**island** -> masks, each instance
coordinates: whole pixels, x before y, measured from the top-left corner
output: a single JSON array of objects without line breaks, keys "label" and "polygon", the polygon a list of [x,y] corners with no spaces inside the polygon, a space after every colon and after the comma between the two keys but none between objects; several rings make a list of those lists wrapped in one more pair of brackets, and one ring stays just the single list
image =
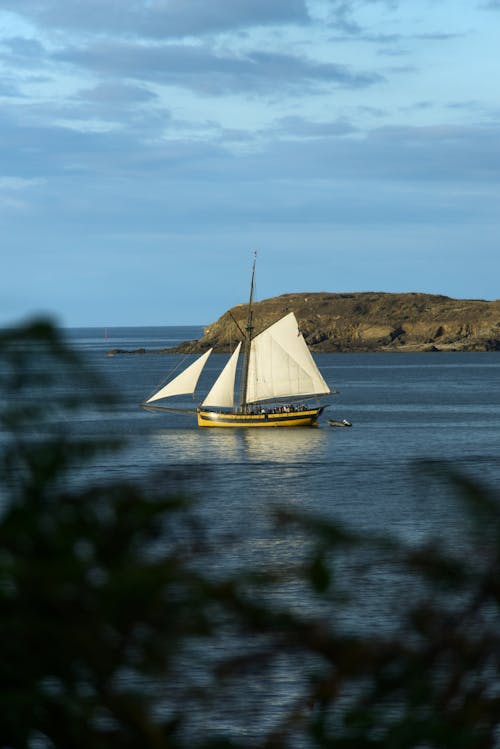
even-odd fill
[{"label": "island", "polygon": [[[287,294],[257,302],[253,304],[255,335],[289,312],[295,312],[302,333],[312,352],[371,352],[394,351],[422,352],[427,351],[500,351],[500,300],[455,299],[442,295],[419,293],[358,292],[350,293],[327,293],[316,292]],[[246,324],[247,304],[240,304],[227,311],[215,322],[204,329],[204,335],[198,340],[185,342],[172,349],[162,349],[166,352],[198,353],[213,347],[216,352],[230,352],[241,338]],[[119,349],[107,353],[120,353]],[[147,353],[142,349],[136,353]]]}]

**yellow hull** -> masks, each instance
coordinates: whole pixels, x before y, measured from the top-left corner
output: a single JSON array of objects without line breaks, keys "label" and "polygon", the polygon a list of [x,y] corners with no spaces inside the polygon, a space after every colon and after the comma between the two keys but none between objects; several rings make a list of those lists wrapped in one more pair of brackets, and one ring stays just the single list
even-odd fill
[{"label": "yellow hull", "polygon": [[239,428],[272,427],[307,427],[316,426],[318,418],[324,408],[317,408],[285,413],[248,414],[242,413],[225,413],[199,409],[197,413],[199,427]]}]

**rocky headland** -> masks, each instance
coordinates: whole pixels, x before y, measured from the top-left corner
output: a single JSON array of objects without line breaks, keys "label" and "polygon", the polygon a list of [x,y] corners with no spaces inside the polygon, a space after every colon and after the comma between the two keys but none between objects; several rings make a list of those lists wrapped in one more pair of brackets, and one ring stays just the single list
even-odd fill
[{"label": "rocky headland", "polygon": [[[294,312],[306,341],[312,352],[439,351],[500,351],[500,300],[491,301],[454,299],[446,296],[415,293],[358,292],[354,293],[307,293],[287,294],[254,303],[255,335],[289,312]],[[246,326],[247,305],[241,304],[224,313],[217,321],[205,328],[203,337],[196,341],[188,341],[169,351],[191,353],[202,352],[211,347],[220,352],[228,352],[241,338],[241,332]]]}]

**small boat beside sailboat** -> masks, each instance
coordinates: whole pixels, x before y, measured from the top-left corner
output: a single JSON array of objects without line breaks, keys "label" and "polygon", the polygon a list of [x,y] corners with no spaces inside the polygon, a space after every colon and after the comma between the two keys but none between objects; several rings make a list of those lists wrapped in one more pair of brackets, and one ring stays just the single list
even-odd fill
[{"label": "small boat beside sailboat", "polygon": [[[160,400],[188,394],[194,394],[201,374],[213,349],[209,349],[173,379],[148,398],[142,405],[149,410],[171,410],[197,413],[198,427],[280,427],[315,426],[325,406],[317,400],[321,397],[330,395],[332,391],[319,370],[308,348],[292,311],[263,331],[254,336],[253,312],[252,308],[255,268],[254,258],[247,319],[245,331],[241,331],[243,340],[239,342],[220,374],[206,396],[196,409],[177,409],[153,404]],[[241,358],[239,398],[236,394],[238,362]]]},{"label": "small boat beside sailboat", "polygon": [[337,419],[329,419],[328,422],[329,426],[334,427],[351,427],[352,423],[346,419],[339,420]]}]

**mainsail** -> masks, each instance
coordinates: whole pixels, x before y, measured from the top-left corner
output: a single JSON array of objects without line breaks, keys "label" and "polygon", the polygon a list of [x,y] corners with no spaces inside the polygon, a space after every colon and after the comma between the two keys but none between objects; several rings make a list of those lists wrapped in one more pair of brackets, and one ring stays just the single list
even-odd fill
[{"label": "mainsail", "polygon": [[145,401],[145,403],[150,403],[159,399],[177,395],[194,393],[198,380],[205,364],[213,349],[211,348],[202,355],[176,377]]},{"label": "mainsail", "polygon": [[[298,398],[332,393],[318,369],[299,329],[296,317],[293,311],[251,340],[248,361],[247,385],[244,402],[249,404],[268,400],[288,398]],[[201,405],[206,408],[234,409],[234,390],[237,366],[241,345],[241,341],[236,348]],[[146,404],[165,398],[178,395],[194,393],[200,375],[213,349],[209,349],[187,368],[148,399]]]},{"label": "mainsail", "polygon": [[331,391],[318,369],[298,328],[299,327],[293,311],[251,340],[246,398],[247,404],[275,398],[296,397],[325,394],[329,394]]},{"label": "mainsail", "polygon": [[206,407],[225,407],[232,408],[234,404],[234,387],[238,358],[241,347],[241,342],[240,342],[228,361],[203,402],[202,405]]}]

